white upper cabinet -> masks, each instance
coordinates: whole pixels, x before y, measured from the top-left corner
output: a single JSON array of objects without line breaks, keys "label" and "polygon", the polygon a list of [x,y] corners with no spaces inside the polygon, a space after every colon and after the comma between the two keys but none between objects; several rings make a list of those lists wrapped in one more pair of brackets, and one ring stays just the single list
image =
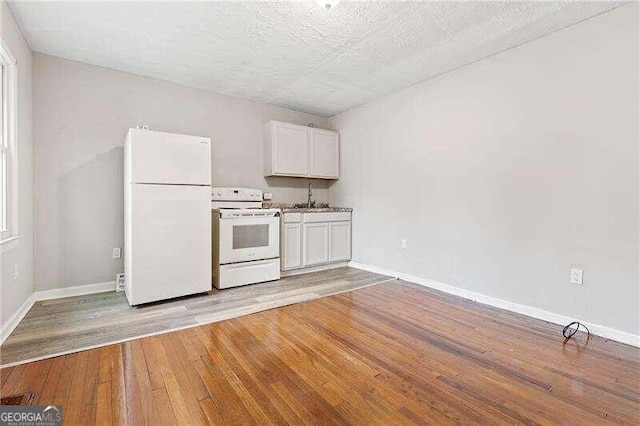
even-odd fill
[{"label": "white upper cabinet", "polygon": [[337,132],[275,121],[271,121],[265,124],[265,144],[264,148],[265,158],[265,176],[285,176],[335,179],[339,178],[339,136]]},{"label": "white upper cabinet", "polygon": [[309,176],[309,167],[308,163],[309,151],[307,128],[302,126],[279,122],[270,122],[265,129],[265,175]]},{"label": "white upper cabinet", "polygon": [[310,174],[315,177],[335,179],[339,178],[339,136],[337,132],[329,131],[320,129],[310,128],[308,134],[309,134],[310,156]]}]

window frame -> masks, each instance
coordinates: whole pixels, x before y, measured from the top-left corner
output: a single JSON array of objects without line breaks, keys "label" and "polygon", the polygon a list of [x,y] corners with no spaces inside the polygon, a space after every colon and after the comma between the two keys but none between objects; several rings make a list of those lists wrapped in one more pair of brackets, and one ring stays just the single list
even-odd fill
[{"label": "window frame", "polygon": [[0,59],[3,65],[1,102],[2,106],[3,134],[0,149],[5,150],[5,162],[3,183],[5,187],[3,192],[5,201],[5,215],[6,229],[0,229],[0,253],[17,246],[19,238],[18,207],[19,200],[18,195],[18,163],[17,140],[17,62],[4,40],[0,37]]}]

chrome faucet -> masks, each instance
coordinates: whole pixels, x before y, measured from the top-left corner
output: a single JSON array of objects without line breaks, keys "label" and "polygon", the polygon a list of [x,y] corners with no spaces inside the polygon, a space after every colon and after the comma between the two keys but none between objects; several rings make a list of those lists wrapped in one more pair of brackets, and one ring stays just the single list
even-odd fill
[{"label": "chrome faucet", "polygon": [[308,198],[307,207],[310,208],[314,206],[315,204],[315,202],[312,203],[312,199],[311,201],[312,195],[311,182],[309,182],[308,187]]}]

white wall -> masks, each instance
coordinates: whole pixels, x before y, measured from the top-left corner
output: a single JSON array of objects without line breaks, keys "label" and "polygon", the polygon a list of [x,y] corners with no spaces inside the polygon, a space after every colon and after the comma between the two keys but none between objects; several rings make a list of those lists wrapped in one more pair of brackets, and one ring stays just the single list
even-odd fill
[{"label": "white wall", "polygon": [[[144,123],[154,130],[212,137],[213,182],[215,186],[235,186],[254,187],[273,192],[275,201],[306,201],[306,179],[263,178],[263,123],[273,119],[302,124],[314,123],[318,127],[326,127],[325,118],[185,87],[174,84],[39,54],[34,54],[34,122],[36,201],[36,289],[43,290],[112,281],[116,273],[123,271],[122,261],[111,259],[112,248],[123,246],[123,142],[128,128]],[[320,202],[328,199],[327,183],[314,180],[316,197]]]},{"label": "white wall", "polygon": [[[18,221],[20,237],[17,244],[11,244],[9,249],[1,254],[0,269],[0,330],[4,329],[11,318],[33,292],[33,158],[31,78],[32,70],[32,54],[20,31],[6,2],[2,1],[0,5],[0,31],[2,38],[17,61],[18,102],[17,111],[18,191],[19,196],[18,209]],[[18,266],[18,280],[13,280],[14,265]]]},{"label": "white wall", "polygon": [[[354,206],[353,260],[444,283],[485,295],[573,317],[634,334],[640,334],[638,253],[639,217],[638,150],[638,4],[634,3],[333,117],[328,124],[342,134],[342,179],[329,190],[332,204]],[[570,268],[584,268],[584,286],[569,285]],[[408,249],[400,249],[400,238],[408,239]]]}]

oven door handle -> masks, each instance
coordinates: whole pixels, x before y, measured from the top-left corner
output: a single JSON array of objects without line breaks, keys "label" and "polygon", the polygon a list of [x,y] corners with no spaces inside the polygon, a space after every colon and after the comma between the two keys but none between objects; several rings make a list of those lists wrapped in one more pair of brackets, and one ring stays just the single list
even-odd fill
[{"label": "oven door handle", "polygon": [[226,264],[225,267],[229,269],[236,269],[241,268],[245,269],[259,267],[264,265],[267,264],[273,263],[274,258],[269,258],[271,259],[267,259],[251,261],[236,263]]}]

